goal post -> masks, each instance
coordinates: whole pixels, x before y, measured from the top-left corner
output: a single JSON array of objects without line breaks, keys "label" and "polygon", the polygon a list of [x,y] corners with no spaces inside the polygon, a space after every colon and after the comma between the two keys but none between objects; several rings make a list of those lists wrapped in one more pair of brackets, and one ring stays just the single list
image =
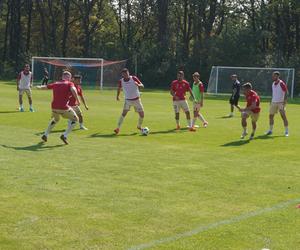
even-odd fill
[{"label": "goal post", "polygon": [[270,68],[248,67],[239,67],[217,66],[213,66],[211,70],[207,91],[208,93],[217,94],[230,94],[232,91],[232,83],[230,77],[231,75],[236,74],[238,78],[242,85],[243,84],[250,81],[254,88],[260,95],[265,96],[272,96],[272,73],[279,70],[281,79],[286,82],[289,91],[289,95],[292,99],[294,96],[294,92],[295,68]]},{"label": "goal post", "polygon": [[64,70],[68,70],[74,75],[79,73],[82,77],[83,85],[90,86],[99,87],[101,90],[104,87],[111,87],[116,86],[117,82],[120,77],[120,73],[121,69],[125,67],[127,60],[113,61],[104,60],[103,58],[77,58],[55,57],[32,57],[32,70],[33,80],[34,84],[40,84],[43,78],[44,72],[45,67],[49,73],[49,82],[56,81],[61,79],[61,74]]}]

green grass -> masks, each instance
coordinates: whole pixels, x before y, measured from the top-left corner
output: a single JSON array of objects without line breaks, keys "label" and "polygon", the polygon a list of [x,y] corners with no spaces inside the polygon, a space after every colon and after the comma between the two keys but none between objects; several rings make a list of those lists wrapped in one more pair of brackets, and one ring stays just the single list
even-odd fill
[{"label": "green grass", "polygon": [[[266,137],[262,135],[268,127],[268,102],[262,103],[262,111],[258,124],[256,139],[252,141],[240,140],[241,129],[238,114],[232,119],[221,118],[228,113],[229,106],[227,100],[207,98],[203,112],[209,123],[208,129],[200,128],[194,133],[183,130],[176,132],[172,131],[175,125],[171,99],[168,93],[160,91],[146,92],[142,96],[146,114],[144,125],[151,129],[149,137],[141,136],[136,130],[137,115],[133,112],[128,113],[119,136],[111,135],[124,103],[115,101],[115,91],[85,91],[90,110],[84,112],[87,131],[76,130],[69,135],[70,145],[64,146],[58,137],[66,126],[66,120],[61,120],[45,145],[40,143],[40,135],[47,126],[50,116],[51,91],[33,90],[35,113],[17,111],[17,91],[13,85],[0,84],[1,97],[0,116],[0,249],[126,249],[183,233],[197,228],[276,205],[283,202],[300,198],[299,149],[300,130],[299,105],[289,103],[287,112],[290,123],[290,138],[283,137],[283,126],[280,117],[276,116],[274,136]],[[299,249],[300,241],[300,209],[296,209],[297,201],[286,206],[239,221],[217,226],[194,235],[169,242],[155,245],[152,249]],[[186,124],[182,113],[181,124]],[[27,99],[24,106],[28,110]]]}]

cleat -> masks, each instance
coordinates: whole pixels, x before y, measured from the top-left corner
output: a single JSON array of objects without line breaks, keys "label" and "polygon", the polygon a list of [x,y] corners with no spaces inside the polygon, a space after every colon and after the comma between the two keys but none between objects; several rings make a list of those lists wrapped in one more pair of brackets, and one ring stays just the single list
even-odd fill
[{"label": "cleat", "polygon": [[251,133],[250,138],[249,136],[249,140],[253,140],[254,138],[254,133]]},{"label": "cleat", "polygon": [[142,129],[142,127],[138,126],[137,125],[137,129],[141,131]]},{"label": "cleat", "polygon": [[61,140],[67,145],[68,145],[67,138],[62,134],[60,137]]},{"label": "cleat", "polygon": [[247,132],[243,132],[240,138],[242,139],[246,138],[244,137],[248,135],[248,133]]},{"label": "cleat", "polygon": [[28,110],[31,112],[35,112],[33,108],[32,107]]},{"label": "cleat", "polygon": [[285,132],[285,137],[288,137],[289,135],[289,133],[287,132]]},{"label": "cleat", "polygon": [[176,128],[176,130],[180,130],[180,125],[177,125]]},{"label": "cleat", "polygon": [[47,142],[47,137],[48,136],[44,135],[40,138],[45,142]]},{"label": "cleat", "polygon": [[24,112],[24,108],[22,107],[20,108],[19,109],[20,112]]},{"label": "cleat", "polygon": [[86,128],[86,127],[82,125],[81,127],[80,125],[80,130],[88,130],[88,128]]},{"label": "cleat", "polygon": [[272,130],[268,130],[265,134],[266,135],[272,135]]},{"label": "cleat", "polygon": [[114,131],[115,134],[117,135],[119,133],[120,129],[118,128],[117,127]]},{"label": "cleat", "polygon": [[230,118],[234,116],[233,114],[229,114],[228,117]]},{"label": "cleat", "polygon": [[190,127],[189,130],[189,131],[194,132],[196,132],[196,129],[194,127]]},{"label": "cleat", "polygon": [[208,126],[208,122],[204,122],[203,125],[204,129],[205,128]]}]

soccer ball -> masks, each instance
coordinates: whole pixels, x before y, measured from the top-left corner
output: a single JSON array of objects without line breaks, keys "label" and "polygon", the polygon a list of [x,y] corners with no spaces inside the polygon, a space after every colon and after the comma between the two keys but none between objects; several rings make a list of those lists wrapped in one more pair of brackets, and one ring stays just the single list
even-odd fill
[{"label": "soccer ball", "polygon": [[148,127],[145,127],[141,129],[141,134],[145,136],[147,136],[148,135],[150,131]]}]

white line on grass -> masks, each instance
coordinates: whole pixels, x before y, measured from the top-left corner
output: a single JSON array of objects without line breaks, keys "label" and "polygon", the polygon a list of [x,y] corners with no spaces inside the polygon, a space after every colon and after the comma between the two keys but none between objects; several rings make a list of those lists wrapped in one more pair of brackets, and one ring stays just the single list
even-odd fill
[{"label": "white line on grass", "polygon": [[163,238],[139,245],[131,247],[127,250],[140,250],[149,248],[154,247],[161,244],[173,242],[177,240],[195,235],[208,230],[211,229],[216,228],[223,225],[227,225],[242,221],[265,213],[284,208],[295,203],[300,202],[300,198],[299,198],[280,203],[275,205],[271,207],[265,208],[251,212],[240,215],[229,219],[218,221],[217,222],[202,226],[197,227],[189,231],[183,232],[169,237]]}]

